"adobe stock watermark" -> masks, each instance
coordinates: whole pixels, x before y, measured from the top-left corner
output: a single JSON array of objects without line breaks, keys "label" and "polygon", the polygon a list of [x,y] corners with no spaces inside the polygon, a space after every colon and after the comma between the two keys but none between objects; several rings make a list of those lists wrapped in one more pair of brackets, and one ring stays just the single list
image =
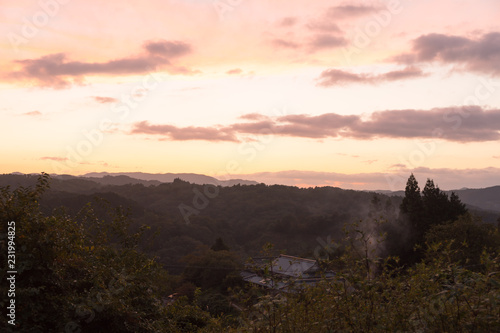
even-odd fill
[{"label": "adobe stock watermark", "polygon": [[343,47],[342,52],[347,63],[352,64],[352,56],[360,54],[362,50],[369,46],[372,43],[373,39],[379,36],[384,28],[388,27],[391,23],[394,16],[398,15],[403,12],[402,0],[391,0],[386,2],[385,9],[378,11],[370,17],[372,18],[357,27],[352,31],[347,31],[347,37],[351,42],[349,47]]},{"label": "adobe stock watermark", "polygon": [[317,237],[316,241],[320,244],[316,246],[316,247],[313,253],[315,259],[319,261],[322,260],[327,260],[331,257],[330,256],[334,255],[339,248],[341,248],[339,244],[333,241],[330,235],[328,235],[325,241],[321,237]]},{"label": "adobe stock watermark", "polygon": [[9,221],[7,224],[7,261],[6,266],[7,270],[6,273],[7,277],[6,278],[8,287],[7,292],[8,301],[6,303],[8,304],[7,309],[7,321],[9,325],[16,326],[16,281],[17,277],[16,254],[16,221]]},{"label": "adobe stock watermark", "polygon": [[[238,146],[237,151],[242,160],[232,159],[227,162],[222,170],[216,172],[214,176],[220,181],[225,181],[231,179],[231,175],[238,174],[242,171],[242,165],[250,163],[256,159],[259,153],[265,150],[275,139],[275,134],[279,134],[280,128],[268,127],[270,128],[264,128],[259,131],[259,135],[251,135],[248,142],[243,142]],[[217,182],[216,184],[207,184],[203,185],[203,192],[195,187],[193,190],[193,197],[191,205],[183,203],[179,204],[178,208],[186,224],[190,224],[190,216],[197,215],[203,210],[209,206],[210,200],[216,198],[219,194],[221,183]],[[287,114],[286,107],[280,109],[276,108],[272,110],[273,116],[284,116]]]},{"label": "adobe stock watermark", "polygon": [[22,19],[22,26],[18,32],[8,32],[7,37],[12,47],[16,53],[19,52],[19,46],[24,45],[37,36],[41,30],[45,28],[53,18],[59,14],[61,7],[69,3],[71,0],[39,0],[38,3],[40,9],[28,17],[24,16]]},{"label": "adobe stock watermark", "polygon": [[227,18],[227,14],[232,12],[245,0],[214,0],[212,3],[213,8],[214,8],[218,15],[220,20],[222,21],[226,19]]},{"label": "adobe stock watermark", "polygon": [[75,144],[66,146],[66,155],[63,161],[52,161],[52,171],[57,174],[66,173],[68,169],[76,168],[80,163],[84,162],[85,158],[93,153],[94,149],[102,144],[104,140],[104,134],[112,129],[113,118],[116,122],[116,116],[120,122],[128,118],[131,112],[139,107],[140,103],[144,101],[151,92],[158,87],[163,80],[163,75],[152,72],[150,72],[143,77],[141,82],[135,85],[128,94],[122,94],[118,102],[112,104],[110,110],[113,114],[112,119],[108,117],[102,118],[98,123],[96,127],[89,130],[85,129],[80,132],[84,138],[80,140]]},{"label": "adobe stock watermark", "polygon": [[[426,160],[435,154],[438,147],[439,140],[445,139],[450,132],[458,131],[466,119],[470,117],[472,110],[477,108],[492,96],[496,92],[500,89],[500,81],[493,81],[492,79],[478,78],[479,83],[475,86],[474,92],[464,98],[463,102],[463,106],[450,110],[443,115],[443,122],[450,125],[447,128],[439,127],[434,128],[432,132],[432,140],[425,140],[415,141],[416,148],[414,149],[405,156],[398,156],[400,164],[407,166],[404,172],[411,172],[418,167],[423,166]],[[407,176],[400,174],[386,174],[385,177],[391,191],[396,191],[406,184]]]}]

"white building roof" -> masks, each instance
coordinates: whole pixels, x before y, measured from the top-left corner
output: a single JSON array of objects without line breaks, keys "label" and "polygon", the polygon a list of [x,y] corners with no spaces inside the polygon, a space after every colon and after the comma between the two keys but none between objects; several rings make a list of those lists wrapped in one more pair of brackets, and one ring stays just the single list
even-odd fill
[{"label": "white building roof", "polygon": [[306,273],[311,273],[317,270],[318,266],[315,260],[301,258],[285,255],[281,255],[274,259],[272,263],[272,272],[289,276],[296,277],[302,277]]}]

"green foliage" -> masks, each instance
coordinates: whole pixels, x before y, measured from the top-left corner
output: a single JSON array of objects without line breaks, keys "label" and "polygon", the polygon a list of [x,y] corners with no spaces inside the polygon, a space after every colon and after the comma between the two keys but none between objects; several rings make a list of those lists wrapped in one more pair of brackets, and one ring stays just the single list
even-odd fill
[{"label": "green foliage", "polygon": [[171,305],[169,305],[165,314],[165,318],[170,326],[166,327],[163,327],[159,330],[150,332],[170,332],[174,333],[209,332],[223,332],[218,329],[220,325],[217,320],[213,319],[207,312],[201,310],[198,306],[189,304],[186,298],[180,298]]},{"label": "green foliage", "polygon": [[193,283],[203,289],[213,289],[226,293],[228,288],[233,287],[241,282],[239,275],[239,271],[241,268],[240,261],[234,253],[225,250],[217,251],[201,246],[198,250],[185,257],[184,260],[187,264],[183,274],[185,280]]},{"label": "green foliage", "polygon": [[211,290],[206,290],[199,293],[196,297],[196,304],[202,309],[208,312],[214,317],[227,316],[235,313],[235,309],[231,306],[228,300],[227,296],[215,291]]},{"label": "green foliage", "polygon": [[500,249],[500,236],[498,228],[490,224],[483,223],[480,219],[469,214],[460,217],[454,222],[432,226],[426,235],[426,244],[432,244],[442,242],[450,244],[450,248],[454,251],[452,260],[476,270],[480,265],[481,254],[485,251],[492,254],[498,253]]},{"label": "green foliage", "polygon": [[[171,286],[170,277],[156,262],[136,250],[139,234],[127,233],[127,221],[120,209],[110,212],[109,219],[101,219],[95,216],[93,206],[87,206],[76,219],[64,214],[46,216],[40,212],[38,201],[48,186],[49,178],[47,174],[42,174],[35,188],[18,188],[13,191],[6,187],[0,190],[0,218],[2,222],[2,243],[0,256],[3,264],[6,260],[5,234],[7,221],[16,221],[16,266],[17,270],[16,289],[16,331],[30,332],[75,331],[81,330],[89,332],[156,332],[167,328],[171,325],[166,319],[167,309],[162,305],[161,298],[168,293]],[[5,280],[6,270],[3,266],[1,279]],[[7,305],[2,297],[0,304],[2,308]],[[2,283],[2,295],[6,293]]]},{"label": "green foliage", "polygon": [[[339,259],[344,262],[343,268],[337,271],[337,279],[325,281],[312,288],[304,289],[296,293],[286,294],[270,294],[260,297],[258,301],[241,316],[242,324],[232,332],[492,332],[500,330],[500,306],[500,256],[484,253],[481,259],[482,267],[481,271],[470,271],[453,260],[455,252],[450,246],[438,243],[428,247],[427,257],[432,259],[424,261],[405,271],[394,267],[389,264],[392,260],[369,259],[379,264],[377,274],[367,274],[366,258],[360,257],[359,252],[351,248]],[[358,240],[358,244],[366,244],[367,236],[358,228],[351,228],[351,232],[361,234],[350,238]]]}]

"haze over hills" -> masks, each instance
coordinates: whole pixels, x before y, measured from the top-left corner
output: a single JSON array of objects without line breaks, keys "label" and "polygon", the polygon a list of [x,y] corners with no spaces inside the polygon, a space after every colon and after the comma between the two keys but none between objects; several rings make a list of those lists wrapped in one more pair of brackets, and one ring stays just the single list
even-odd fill
[{"label": "haze over hills", "polygon": [[[113,185],[116,186],[132,184],[141,184],[145,186],[155,186],[164,183],[171,183],[177,178],[190,183],[199,185],[210,184],[221,186],[248,185],[256,185],[260,183],[256,181],[239,179],[221,180],[206,175],[190,173],[175,173],[155,174],[138,172],[122,173],[94,172],[80,176],[64,175],[50,175],[55,179],[74,182],[75,187],[86,188],[91,188],[97,184],[101,186]],[[453,191],[460,197],[462,201],[472,208],[495,212],[500,212],[500,185],[490,187],[477,189],[462,188],[462,189],[443,191],[450,195]],[[22,178],[9,179],[3,176],[0,180],[0,186],[10,185],[13,186],[27,186],[23,183]],[[404,190],[396,191],[379,190],[377,191],[367,191],[393,196],[404,197]],[[22,173],[15,172],[9,175],[23,176]]]},{"label": "haze over hills", "polygon": [[255,185],[259,182],[254,181],[239,179],[220,180],[206,175],[190,173],[176,173],[154,174],[138,172],[124,173],[92,172],[94,173],[87,173],[81,177],[101,178],[108,176],[125,176],[136,179],[147,181],[155,181],[163,183],[171,183],[177,178],[195,184],[203,185],[204,184],[210,184],[224,186],[231,186],[239,184],[242,185]]},{"label": "haze over hills", "polygon": [[[102,186],[118,186],[132,184],[141,184],[145,186],[155,186],[165,183],[171,183],[177,178],[190,183],[199,185],[212,184],[225,187],[237,185],[258,185],[257,181],[239,179],[221,180],[206,175],[189,173],[176,173],[154,174],[137,172],[123,173],[94,172],[86,174],[82,176],[62,175],[51,175],[52,179],[63,181],[64,185],[57,182],[52,183],[55,188],[63,186],[65,191],[69,185],[72,184],[75,192],[83,193],[91,189],[95,189]],[[460,197],[462,201],[472,209],[478,209],[493,212],[500,212],[500,185],[478,189],[470,189],[466,188],[455,190],[443,191],[450,195],[453,191]],[[6,175],[0,175],[0,186],[4,186],[9,185],[14,187],[31,185],[36,177],[30,179],[22,177],[7,177],[10,176],[22,176],[26,174],[16,172]],[[379,190],[377,191],[367,191],[393,196],[404,197],[404,190],[394,191]]]},{"label": "haze over hills", "polygon": [[[500,212],[500,186],[494,186],[481,189],[466,189],[454,190],[454,192],[460,197],[462,201],[466,203],[486,210],[490,210]],[[451,191],[444,191],[449,194],[453,191]]]},{"label": "haze over hills", "polygon": [[[191,173],[175,173],[155,174],[138,172],[120,173],[96,172],[92,172],[80,176],[76,176],[64,174],[51,174],[51,177],[62,180],[75,179],[84,179],[93,181],[105,185],[116,185],[137,184],[139,183],[147,186],[152,185],[158,185],[162,183],[171,183],[177,178],[190,183],[199,185],[210,184],[223,186],[244,185],[256,185],[260,183],[252,180],[237,179],[221,180],[207,175]],[[25,175],[25,174],[18,172],[13,172],[9,175]],[[39,174],[30,174],[34,176]]]}]

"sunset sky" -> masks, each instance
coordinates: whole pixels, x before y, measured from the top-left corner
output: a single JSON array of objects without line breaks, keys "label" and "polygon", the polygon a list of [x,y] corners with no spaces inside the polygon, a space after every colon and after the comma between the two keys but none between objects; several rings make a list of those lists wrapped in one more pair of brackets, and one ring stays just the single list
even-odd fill
[{"label": "sunset sky", "polygon": [[0,121],[1,154],[0,173],[50,173],[80,175],[90,172],[201,173],[221,179],[238,178],[297,186],[336,186],[344,188],[402,190],[411,171],[422,185],[429,176],[443,189],[476,188],[500,184],[500,0],[410,0],[378,1],[274,0],[150,0],[146,1],[46,0],[3,0],[0,6]]}]

